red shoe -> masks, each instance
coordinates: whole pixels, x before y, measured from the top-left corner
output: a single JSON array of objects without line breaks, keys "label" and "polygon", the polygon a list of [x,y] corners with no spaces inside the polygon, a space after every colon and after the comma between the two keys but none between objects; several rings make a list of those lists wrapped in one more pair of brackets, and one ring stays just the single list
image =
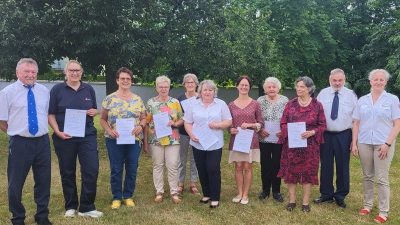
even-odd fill
[{"label": "red shoe", "polygon": [[359,215],[365,216],[368,215],[371,211],[367,209],[362,209],[359,211]]},{"label": "red shoe", "polygon": [[379,215],[373,220],[378,223],[383,223],[387,222],[388,218],[389,217],[384,217]]}]

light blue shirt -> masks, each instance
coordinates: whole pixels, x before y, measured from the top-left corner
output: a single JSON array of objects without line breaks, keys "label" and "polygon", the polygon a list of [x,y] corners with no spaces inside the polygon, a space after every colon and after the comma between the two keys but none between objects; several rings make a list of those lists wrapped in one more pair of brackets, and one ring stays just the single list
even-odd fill
[{"label": "light blue shirt", "polygon": [[1,104],[0,111],[0,121],[7,121],[8,125],[7,134],[11,136],[17,135],[25,137],[39,137],[44,135],[48,133],[48,115],[49,99],[50,97],[48,88],[40,84],[36,83],[32,89],[35,97],[36,109],[37,113],[38,125],[39,130],[35,135],[29,134],[28,115],[27,98],[28,88],[24,87],[23,83],[19,80],[9,85],[3,89],[0,93],[0,100]]},{"label": "light blue shirt", "polygon": [[358,143],[377,145],[381,145],[385,143],[391,132],[394,126],[394,120],[400,118],[400,105],[398,97],[384,91],[383,92],[378,99],[375,104],[373,104],[372,95],[368,94],[362,97],[358,100],[356,109],[354,111],[353,115],[353,119],[360,120],[358,139]]},{"label": "light blue shirt", "polygon": [[333,120],[330,118],[332,107],[333,100],[335,95],[335,91],[331,86],[322,90],[317,96],[317,100],[322,103],[326,117],[327,127],[326,131],[337,132],[343,131],[347,129],[352,128],[353,124],[353,120],[352,115],[357,103],[357,97],[353,91],[345,87],[341,88],[338,93],[339,101],[339,108],[338,115],[337,119]]},{"label": "light blue shirt", "polygon": [[[214,101],[207,107],[204,105],[201,99],[198,99],[186,110],[183,118],[185,122],[193,124],[193,130],[197,126],[196,122],[203,121],[208,121],[208,123],[215,122],[221,122],[224,120],[233,120],[228,107],[226,103],[218,98],[214,98]],[[211,129],[218,139],[218,141],[208,149],[204,149],[202,145],[198,142],[193,142],[195,141],[190,140],[190,144],[197,149],[202,150],[215,150],[223,147],[224,143],[224,134],[223,129]]]}]

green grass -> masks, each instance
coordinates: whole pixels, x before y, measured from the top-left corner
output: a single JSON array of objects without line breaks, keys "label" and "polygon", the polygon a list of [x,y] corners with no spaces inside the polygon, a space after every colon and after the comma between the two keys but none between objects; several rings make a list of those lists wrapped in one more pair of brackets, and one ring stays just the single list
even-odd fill
[{"label": "green grass", "polygon": [[[188,190],[188,181],[182,197],[183,203],[174,205],[167,194],[164,202],[157,204],[153,202],[155,191],[152,178],[152,163],[150,155],[141,153],[136,188],[134,196],[136,207],[128,208],[123,205],[119,210],[110,210],[110,204],[112,197],[109,182],[109,163],[102,130],[98,123],[98,117],[96,125],[99,131],[99,136],[98,140],[99,146],[100,169],[96,202],[96,208],[104,213],[104,217],[98,219],[77,217],[68,219],[63,217],[65,211],[57,159],[52,146],[52,180],[49,219],[55,224],[81,225],[102,224],[216,224],[362,224],[376,224],[373,220],[379,211],[377,207],[377,195],[375,199],[373,213],[363,217],[358,215],[358,210],[363,207],[362,181],[362,173],[359,160],[352,157],[351,164],[351,190],[346,199],[347,209],[338,208],[334,203],[318,205],[311,203],[311,212],[307,214],[302,213],[299,206],[292,213],[285,210],[286,201],[288,197],[286,185],[282,185],[282,193],[285,198],[285,203],[279,203],[270,199],[259,201],[257,197],[261,189],[260,172],[260,165],[256,163],[254,167],[254,176],[253,185],[250,192],[250,201],[248,205],[235,204],[230,201],[236,194],[236,186],[234,180],[234,166],[227,163],[228,154],[225,146],[221,163],[222,173],[222,187],[220,207],[214,210],[209,209],[207,205],[197,203],[201,197],[192,195]],[[8,210],[7,189],[7,170],[8,138],[5,134],[1,132],[0,140],[0,224],[10,224],[11,215]],[[400,179],[398,175],[400,171],[399,155],[395,154],[390,171],[391,193],[391,207],[388,224],[400,224],[400,214],[397,210],[400,206]],[[34,224],[34,217],[36,206],[33,200],[33,180],[32,173],[29,173],[23,192],[23,203],[27,211],[26,224]],[[319,187],[314,185],[311,195],[312,199],[319,197]],[[298,186],[297,202],[301,203],[301,187]],[[165,182],[166,194],[169,193],[167,180]]]}]

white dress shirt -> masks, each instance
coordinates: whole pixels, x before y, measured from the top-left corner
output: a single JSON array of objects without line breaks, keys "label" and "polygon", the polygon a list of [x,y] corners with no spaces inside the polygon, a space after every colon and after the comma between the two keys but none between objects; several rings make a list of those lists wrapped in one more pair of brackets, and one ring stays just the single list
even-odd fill
[{"label": "white dress shirt", "polygon": [[0,111],[0,121],[7,121],[8,125],[7,134],[11,136],[17,135],[25,137],[39,137],[44,135],[48,133],[48,117],[49,97],[50,97],[48,88],[40,84],[36,83],[32,89],[35,99],[39,131],[35,135],[29,134],[28,115],[27,98],[28,88],[24,87],[23,83],[18,80],[17,81],[9,85],[3,89],[0,93],[0,100],[1,104]]},{"label": "white dress shirt", "polygon": [[400,105],[398,97],[385,91],[384,90],[378,99],[375,104],[373,104],[372,95],[368,94],[362,97],[358,100],[356,108],[353,114],[353,119],[360,120],[360,124],[358,138],[358,143],[377,145],[381,145],[385,143],[391,132],[394,126],[394,120],[400,118]]},{"label": "white dress shirt", "polygon": [[317,100],[322,103],[326,117],[327,127],[326,131],[337,132],[343,131],[347,129],[352,128],[353,124],[353,120],[352,115],[357,103],[357,97],[353,91],[343,86],[338,93],[339,102],[339,106],[338,115],[337,119],[333,120],[330,118],[332,107],[333,100],[335,95],[335,91],[331,86],[322,90],[317,96]]},{"label": "white dress shirt", "polygon": [[[183,118],[185,122],[193,124],[193,128],[195,128],[197,124],[195,123],[198,121],[208,121],[208,123],[215,122],[221,122],[224,120],[233,120],[228,107],[226,103],[220,99],[214,98],[214,101],[207,107],[204,105],[201,99],[198,99],[186,110]],[[223,147],[224,143],[224,133],[223,129],[211,129],[218,139],[218,141],[208,149],[204,149],[200,143],[190,140],[190,144],[197,149],[202,150],[215,150]]]}]

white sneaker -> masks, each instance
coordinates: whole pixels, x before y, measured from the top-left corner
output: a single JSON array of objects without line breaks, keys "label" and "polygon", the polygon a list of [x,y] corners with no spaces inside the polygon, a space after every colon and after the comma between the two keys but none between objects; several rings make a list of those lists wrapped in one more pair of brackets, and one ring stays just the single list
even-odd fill
[{"label": "white sneaker", "polygon": [[89,216],[93,218],[98,218],[104,215],[103,214],[103,213],[99,211],[95,210],[91,211],[82,213],[80,212],[77,214],[80,216]]},{"label": "white sneaker", "polygon": [[64,217],[69,217],[71,218],[75,217],[76,213],[76,210],[74,209],[70,209],[66,211]]}]

